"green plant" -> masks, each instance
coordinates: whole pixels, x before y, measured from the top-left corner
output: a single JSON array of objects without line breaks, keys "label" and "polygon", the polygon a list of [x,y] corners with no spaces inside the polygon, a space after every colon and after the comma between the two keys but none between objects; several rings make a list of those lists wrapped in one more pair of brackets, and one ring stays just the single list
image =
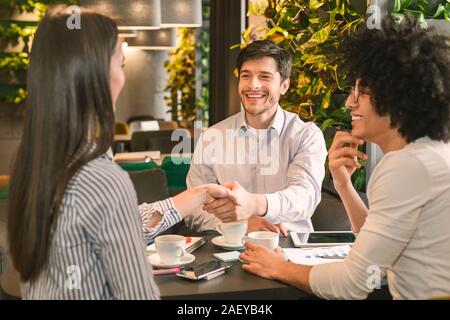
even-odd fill
[{"label": "green plant", "polygon": [[[196,102],[197,106],[197,120],[203,120],[203,124],[207,127],[209,119],[209,111],[208,113],[209,106],[209,65],[210,43],[210,36],[209,27],[204,24],[203,25],[198,32],[198,38],[196,44],[197,53],[200,53],[201,92]],[[210,6],[203,4],[203,21],[209,21],[210,17]]]},{"label": "green plant", "polygon": [[166,85],[165,90],[169,92],[169,96],[165,97],[166,102],[169,107],[172,114],[172,120],[181,120],[185,121],[186,126],[191,126],[196,117],[195,77],[195,33],[193,28],[178,28],[179,46],[170,53],[170,59],[166,61],[165,68],[169,74],[169,78]]},{"label": "green plant", "polygon": [[407,15],[412,16],[416,18],[426,27],[425,19],[444,19],[450,22],[450,0],[395,0],[391,15],[400,20],[401,20]]},{"label": "green plant", "polygon": [[13,52],[9,53],[1,53],[0,56],[0,70],[5,71],[11,71],[13,72],[22,70],[26,71],[28,69],[29,59],[29,54],[25,52],[21,52],[15,53],[16,52]]},{"label": "green plant", "polygon": [[[30,44],[38,25],[38,21],[22,21],[2,20],[0,23],[0,44],[4,50],[9,44],[13,47],[18,45],[22,40],[23,46],[20,52],[5,52],[0,55],[0,74],[4,73],[8,74],[13,79],[17,79],[17,72],[27,71],[29,62]],[[50,4],[62,3],[67,4],[77,4],[79,0],[42,0],[38,1],[32,0],[12,0],[8,1],[4,1],[3,7],[23,13],[24,12],[34,12],[39,20],[43,17]],[[10,85],[0,84],[3,89],[0,95],[0,100],[7,103],[20,104],[26,99],[27,95],[26,89],[24,83],[16,84],[12,87]]]},{"label": "green plant", "polygon": [[25,100],[27,96],[27,92],[23,86],[19,85],[3,85],[5,86],[0,86],[0,101],[3,101],[7,103],[14,104],[19,104],[25,101]]},{"label": "green plant", "polygon": [[[349,113],[344,104],[345,99],[338,99],[346,94],[352,84],[348,83],[347,76],[341,68],[341,57],[338,48],[344,37],[356,29],[356,27],[365,21],[364,13],[359,13],[351,4],[349,0],[254,0],[250,6],[249,15],[263,15],[266,20],[266,25],[260,26],[251,26],[243,32],[244,46],[256,39],[270,39],[286,49],[291,53],[293,60],[293,66],[290,79],[291,85],[287,93],[280,101],[281,107],[287,110],[298,114],[302,120],[316,122],[325,133],[333,128],[351,130],[351,121]],[[359,190],[363,190],[365,186],[365,170],[364,165],[352,177],[355,187]],[[327,145],[332,141],[329,137]]]},{"label": "green plant", "polygon": [[9,7],[17,10],[20,12],[34,12],[40,20],[43,17],[47,10],[49,5],[61,3],[66,4],[77,4],[80,2],[77,0],[9,0]]}]

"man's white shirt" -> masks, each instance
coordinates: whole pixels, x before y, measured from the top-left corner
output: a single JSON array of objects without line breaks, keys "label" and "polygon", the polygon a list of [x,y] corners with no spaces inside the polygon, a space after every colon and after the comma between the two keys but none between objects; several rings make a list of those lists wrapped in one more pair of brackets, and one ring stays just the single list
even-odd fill
[{"label": "man's white shirt", "polygon": [[[257,130],[252,128],[247,124],[244,110],[211,127],[202,134],[196,146],[187,180],[187,188],[207,183],[222,183],[230,181],[237,181],[249,192],[253,193],[264,194],[267,200],[267,214],[263,217],[273,223],[283,223],[290,231],[309,232],[313,230],[312,224],[310,219],[321,198],[321,186],[325,173],[324,163],[327,153],[323,135],[319,128],[312,122],[306,123],[299,119],[298,115],[284,110],[278,106],[274,119],[267,130]],[[220,221],[214,216],[200,210],[185,219],[187,226],[201,231],[213,230]]]}]

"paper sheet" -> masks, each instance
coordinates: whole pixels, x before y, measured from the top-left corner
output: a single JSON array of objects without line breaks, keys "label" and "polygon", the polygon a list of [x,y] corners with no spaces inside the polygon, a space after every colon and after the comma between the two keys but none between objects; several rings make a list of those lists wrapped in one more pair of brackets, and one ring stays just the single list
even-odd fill
[{"label": "paper sheet", "polygon": [[352,247],[348,245],[344,245],[342,246],[325,247],[313,248],[284,248],[283,250],[286,256],[291,262],[304,265],[317,265],[327,263],[338,262],[342,262],[349,253]]}]

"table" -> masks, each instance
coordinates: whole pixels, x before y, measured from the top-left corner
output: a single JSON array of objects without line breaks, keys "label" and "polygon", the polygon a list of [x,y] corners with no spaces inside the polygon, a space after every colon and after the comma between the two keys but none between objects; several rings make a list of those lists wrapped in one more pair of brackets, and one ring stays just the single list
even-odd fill
[{"label": "table", "polygon": [[146,158],[155,162],[159,166],[161,166],[163,159],[168,156],[177,157],[181,157],[192,158],[192,153],[172,154],[163,154],[159,151],[143,151],[141,152],[132,152],[116,153],[114,156],[114,161],[118,163],[140,163],[145,162]]},{"label": "table", "polygon": [[113,151],[114,153],[118,153],[128,151],[130,151],[131,147],[131,134],[116,134],[114,137],[113,147]]},{"label": "table", "polygon": [[[183,279],[174,275],[156,275],[155,280],[159,287],[162,299],[204,300],[214,299],[215,300],[236,300],[253,299],[270,300],[281,299],[285,300],[300,299],[313,299],[315,298],[296,288],[277,281],[264,279],[249,273],[243,270],[240,261],[228,263],[233,265],[225,274],[211,280],[206,280],[192,281],[187,279]],[[207,242],[205,245],[193,252],[196,258],[195,263],[201,263],[215,258],[211,255],[214,253],[225,251],[224,250],[211,244],[211,239],[215,236],[206,236]],[[293,247],[291,239],[280,237],[280,247]]]},{"label": "table", "polygon": [[114,156],[114,161],[118,163],[122,162],[125,163],[141,163],[146,161],[146,159],[155,161],[161,159],[161,152],[159,151],[144,151],[142,152],[134,152],[116,153]]},{"label": "table", "polygon": [[132,134],[131,133],[129,134],[115,134],[114,137],[114,141],[129,141],[127,142],[131,141],[131,138]]}]

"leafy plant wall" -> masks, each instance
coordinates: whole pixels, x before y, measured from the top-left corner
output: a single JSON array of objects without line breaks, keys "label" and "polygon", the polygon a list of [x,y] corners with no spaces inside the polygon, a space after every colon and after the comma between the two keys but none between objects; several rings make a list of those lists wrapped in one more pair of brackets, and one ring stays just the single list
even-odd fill
[{"label": "leafy plant wall", "polygon": [[[193,127],[194,120],[202,120],[206,126],[208,123],[209,115],[208,111],[209,105],[209,66],[210,38],[209,28],[210,6],[208,1],[203,1],[203,25],[200,29],[188,28],[178,28],[178,48],[170,52],[170,57],[165,65],[166,71],[170,74],[165,89],[169,94],[165,99],[172,115],[172,120],[178,121],[186,127]],[[199,92],[197,92],[197,86],[196,81],[200,81]]]},{"label": "leafy plant wall", "polygon": [[200,91],[197,95],[197,99],[196,103],[197,107],[197,120],[202,120],[204,126],[208,126],[209,120],[209,74],[210,66],[209,68],[210,46],[210,32],[209,28],[210,12],[210,5],[209,1],[203,1],[203,23],[201,28],[197,30],[196,53],[200,55],[197,67],[200,74],[197,78],[201,83],[200,86]]},{"label": "leafy plant wall", "polygon": [[196,111],[195,104],[196,100],[195,93],[195,28],[178,28],[178,34],[179,44],[177,48],[170,52],[170,58],[165,65],[166,70],[169,74],[169,78],[164,91],[169,91],[169,96],[165,97],[167,105],[168,105],[172,114],[172,120],[177,121],[184,120],[186,124],[192,123],[196,116]]},{"label": "leafy plant wall", "polygon": [[[243,32],[244,46],[257,39],[269,39],[279,44],[291,53],[293,60],[293,66],[290,79],[291,83],[290,89],[280,102],[281,107],[287,110],[298,114],[302,120],[315,122],[325,132],[328,148],[331,143],[333,135],[336,129],[351,130],[351,121],[349,112],[344,105],[345,99],[351,85],[347,80],[346,74],[340,67],[341,56],[337,50],[345,35],[354,31],[357,26],[365,21],[365,10],[357,11],[355,6],[348,0],[253,0],[249,8],[249,14],[256,16],[265,16],[266,24],[258,27],[250,26]],[[365,163],[362,163],[363,167],[353,174],[353,183],[357,189],[363,191],[365,187]],[[330,175],[327,168],[326,180],[330,181]]]},{"label": "leafy plant wall", "polygon": [[[39,1],[29,0],[0,0],[0,7],[1,12],[0,19],[0,102],[5,102],[11,104],[20,104],[27,98],[26,87],[26,71],[28,70],[30,47],[31,41],[37,27],[39,21],[48,9],[48,5],[59,3],[72,4],[76,4],[78,0],[43,0]],[[25,13],[34,13],[37,19],[34,21],[17,21],[10,18],[14,13],[18,14]]]},{"label": "leafy plant wall", "polygon": [[405,15],[415,16],[425,26],[427,25],[424,19],[444,19],[450,22],[450,0],[393,0],[393,6],[391,15],[395,17],[400,20],[404,18]]}]

